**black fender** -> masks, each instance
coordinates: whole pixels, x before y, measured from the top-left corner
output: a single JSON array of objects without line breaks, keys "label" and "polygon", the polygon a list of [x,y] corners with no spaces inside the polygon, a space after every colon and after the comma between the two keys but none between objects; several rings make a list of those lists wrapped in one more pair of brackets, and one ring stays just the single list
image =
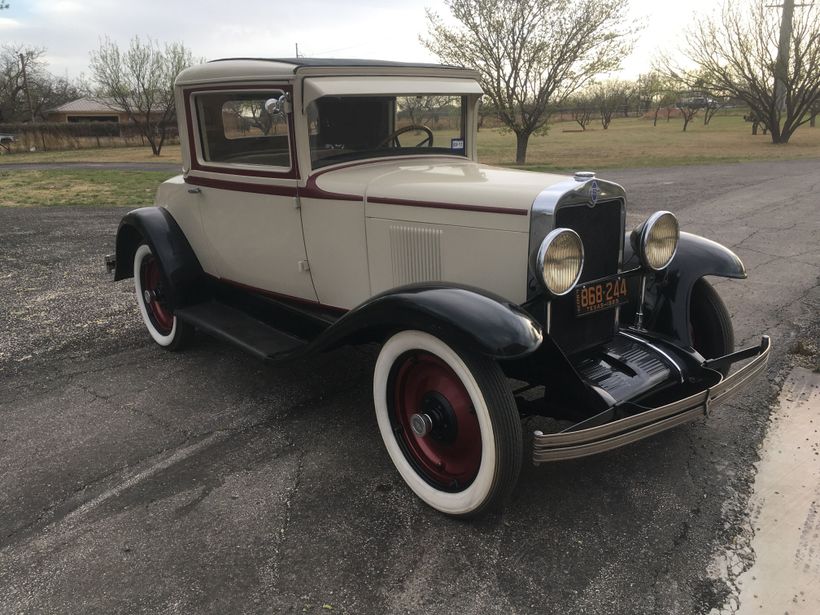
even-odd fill
[{"label": "black fender", "polygon": [[441,283],[421,283],[395,288],[375,296],[348,312],[325,331],[316,342],[315,350],[328,349],[345,343],[361,341],[381,341],[393,332],[409,329],[419,330],[435,335],[456,348],[462,348],[498,359],[513,359],[523,357],[537,350],[543,340],[542,327],[519,306],[501,297],[477,288]]},{"label": "black fender", "polygon": [[[676,253],[667,269],[648,278],[645,309],[647,329],[666,335],[686,347],[690,347],[689,316],[691,294],[694,284],[705,275],[741,279],[748,277],[741,259],[729,249],[718,243],[694,234],[682,232]],[[621,322],[632,325],[638,297],[638,282],[636,277],[633,282],[635,288],[630,288],[630,296],[636,300],[621,312]],[[640,265],[637,256],[633,254],[629,232],[624,240],[624,270]]]},{"label": "black fender", "polygon": [[114,281],[133,277],[133,259],[138,246],[144,241],[148,243],[152,251],[159,261],[162,272],[168,285],[168,302],[172,309],[196,301],[204,290],[204,272],[185,235],[173,217],[166,209],[159,207],[146,207],[131,211],[124,216],[119,225],[116,238],[116,263]]}]

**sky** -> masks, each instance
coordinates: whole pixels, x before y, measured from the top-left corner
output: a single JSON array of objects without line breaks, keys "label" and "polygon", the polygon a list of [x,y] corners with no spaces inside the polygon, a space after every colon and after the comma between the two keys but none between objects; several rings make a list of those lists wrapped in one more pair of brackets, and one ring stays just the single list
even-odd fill
[{"label": "sky", "polygon": [[[195,56],[211,59],[223,57],[294,57],[297,43],[300,55],[323,57],[350,57],[435,63],[436,59],[418,40],[418,34],[426,32],[425,7],[447,15],[443,0],[243,0],[236,2],[209,0],[4,0],[10,7],[0,11],[0,44],[12,42],[47,48],[48,70],[57,75],[72,78],[88,73],[89,54],[105,35],[124,47],[133,35],[148,36],[160,41],[180,41],[192,50]],[[630,20],[641,19],[646,25],[632,55],[624,60],[622,72],[618,76],[633,78],[650,68],[652,59],[659,49],[673,49],[679,42],[684,28],[696,15],[715,10],[716,0],[687,0],[683,3],[664,0],[631,0]]]}]

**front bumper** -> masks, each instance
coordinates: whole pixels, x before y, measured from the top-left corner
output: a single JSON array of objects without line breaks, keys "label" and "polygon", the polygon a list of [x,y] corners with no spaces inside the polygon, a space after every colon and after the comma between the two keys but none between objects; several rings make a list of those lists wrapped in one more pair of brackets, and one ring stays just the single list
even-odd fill
[{"label": "front bumper", "polygon": [[573,428],[548,435],[536,430],[534,436],[533,462],[537,465],[546,462],[580,458],[620,447],[694,420],[700,416],[707,415],[716,407],[729,399],[749,381],[763,370],[768,362],[770,351],[770,338],[763,335],[760,345],[751,349],[739,352],[726,358],[727,362],[736,361],[753,356],[752,360],[735,372],[709,388],[671,403],[601,425],[577,430]]}]

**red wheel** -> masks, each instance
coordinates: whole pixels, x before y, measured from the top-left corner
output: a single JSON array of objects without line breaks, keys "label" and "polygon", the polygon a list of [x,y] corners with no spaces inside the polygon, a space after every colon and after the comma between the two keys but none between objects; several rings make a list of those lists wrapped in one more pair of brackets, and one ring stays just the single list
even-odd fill
[{"label": "red wheel", "polygon": [[478,473],[481,461],[481,432],[475,409],[466,388],[452,369],[438,357],[427,352],[409,352],[395,363],[390,387],[393,395],[391,423],[397,431],[400,445],[411,462],[428,482],[446,491],[459,491],[470,485]]},{"label": "red wheel", "polygon": [[174,323],[173,313],[165,306],[165,294],[158,260],[149,252],[141,261],[139,273],[144,303],[149,317],[156,330],[163,335],[169,335],[172,331]]},{"label": "red wheel", "polygon": [[522,444],[520,421],[512,394],[498,365],[490,359],[463,350],[458,352],[434,336],[418,331],[402,331],[388,340],[380,353],[374,375],[374,399],[380,431],[391,458],[408,486],[424,501],[438,510],[456,516],[473,516],[502,504],[515,485],[521,464]]},{"label": "red wheel", "polygon": [[170,350],[176,350],[182,347],[192,333],[191,327],[185,323],[179,321],[168,306],[167,299],[167,289],[160,263],[147,244],[142,244],[137,248],[134,258],[134,281],[137,302],[145,325],[153,339],[161,346]]}]

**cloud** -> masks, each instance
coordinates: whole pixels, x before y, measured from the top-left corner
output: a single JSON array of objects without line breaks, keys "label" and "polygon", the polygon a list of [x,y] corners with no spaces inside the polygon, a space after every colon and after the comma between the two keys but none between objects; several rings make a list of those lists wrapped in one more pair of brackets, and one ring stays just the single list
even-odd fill
[{"label": "cloud", "polygon": [[15,42],[47,48],[51,72],[73,76],[88,71],[89,53],[98,47],[99,40],[106,36],[121,46],[127,46],[132,36],[149,37],[161,42],[179,41],[191,49],[195,56],[209,58],[246,56],[269,57],[292,57],[297,43],[302,54],[425,61],[433,60],[417,41],[417,34],[424,26],[424,7],[431,4],[441,4],[442,0],[357,0],[349,3],[336,0],[301,0],[297,2],[279,3],[268,0],[245,0],[233,3],[216,0],[199,0],[195,3],[146,0],[131,2],[108,0],[38,0],[28,3],[18,1],[11,3],[10,15],[0,20],[0,29],[10,31],[3,39],[13,38]]},{"label": "cloud", "polygon": [[21,27],[21,23],[18,20],[9,18],[0,18],[0,31],[8,31],[18,29]]}]

